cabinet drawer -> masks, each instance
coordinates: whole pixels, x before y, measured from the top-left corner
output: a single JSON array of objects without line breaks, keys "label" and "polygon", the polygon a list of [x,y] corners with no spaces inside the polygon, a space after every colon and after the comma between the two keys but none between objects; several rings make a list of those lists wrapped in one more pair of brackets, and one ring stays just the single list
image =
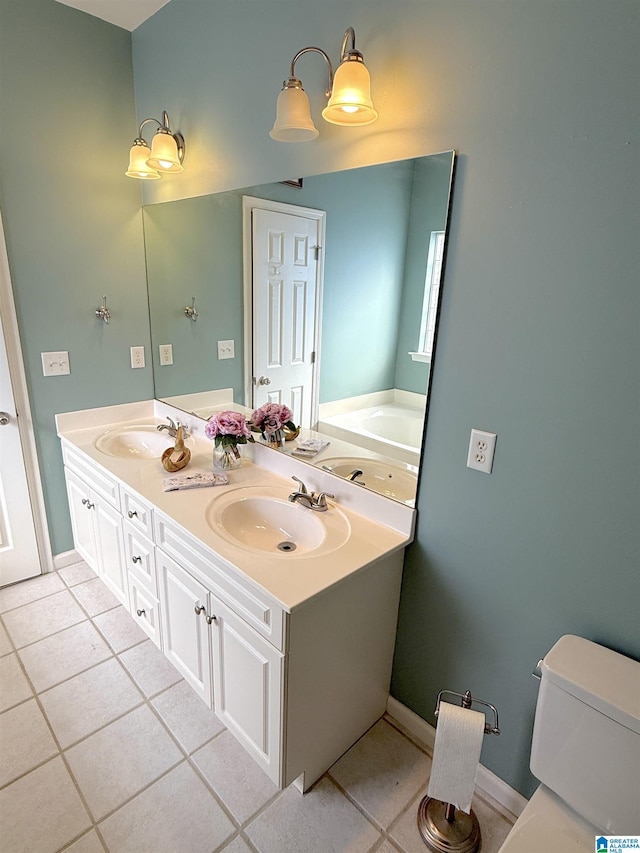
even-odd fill
[{"label": "cabinet drawer", "polygon": [[140,497],[121,486],[121,504],[123,516],[137,530],[152,540],[153,536],[152,507]]},{"label": "cabinet drawer", "polygon": [[161,634],[160,605],[157,597],[146,588],[145,581],[134,571],[128,571],[129,596],[131,613],[134,619],[158,647],[162,649]]},{"label": "cabinet drawer", "polygon": [[280,651],[285,651],[285,614],[281,607],[266,595],[225,568],[213,552],[178,526],[163,517],[159,513],[155,513],[155,543],[194,576]]},{"label": "cabinet drawer", "polygon": [[62,441],[62,450],[64,463],[69,469],[77,474],[93,489],[99,494],[111,505],[120,511],[120,495],[117,481],[104,471],[94,462],[84,455],[71,448]]},{"label": "cabinet drawer", "polygon": [[123,524],[125,555],[126,564],[129,570],[134,570],[141,581],[152,594],[157,595],[157,584],[155,560],[155,549],[152,541],[137,530],[129,520],[125,520]]}]

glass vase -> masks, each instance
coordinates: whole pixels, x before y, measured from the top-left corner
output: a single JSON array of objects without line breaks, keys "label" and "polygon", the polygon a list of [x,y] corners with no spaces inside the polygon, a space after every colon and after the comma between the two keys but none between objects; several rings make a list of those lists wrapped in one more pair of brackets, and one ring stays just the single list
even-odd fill
[{"label": "glass vase", "polygon": [[240,453],[236,445],[229,444],[222,446],[215,446],[213,452],[213,468],[219,470],[230,470],[240,467],[242,461]]},{"label": "glass vase", "polygon": [[283,429],[279,429],[272,432],[265,433],[262,440],[270,447],[274,449],[282,449],[285,445],[285,434]]}]

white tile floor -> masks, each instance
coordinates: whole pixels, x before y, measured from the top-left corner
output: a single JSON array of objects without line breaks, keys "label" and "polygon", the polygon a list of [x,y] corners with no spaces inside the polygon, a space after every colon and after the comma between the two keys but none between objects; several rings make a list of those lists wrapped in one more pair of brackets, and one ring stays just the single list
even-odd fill
[{"label": "white tile floor", "polygon": [[[84,563],[79,564],[0,590],[0,853],[105,853],[212,853],[219,850],[228,853],[425,853],[416,825],[417,807],[426,790],[430,766],[429,750],[408,738],[389,716],[382,719],[352,747],[304,797],[293,787],[280,792],[217,720]],[[512,823],[477,795],[473,802],[483,833],[482,853],[496,853]]]}]

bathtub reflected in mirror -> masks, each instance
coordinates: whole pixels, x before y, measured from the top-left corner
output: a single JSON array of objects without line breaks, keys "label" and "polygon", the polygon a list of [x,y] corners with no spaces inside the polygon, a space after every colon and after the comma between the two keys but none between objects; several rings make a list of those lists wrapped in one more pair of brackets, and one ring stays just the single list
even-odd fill
[{"label": "bathtub reflected in mirror", "polygon": [[[283,452],[292,453],[305,438],[316,437],[329,444],[314,457],[297,456],[386,496],[413,505],[419,471],[432,353],[440,295],[439,289],[455,159],[454,151],[436,155],[306,178],[301,190],[280,183],[144,207],[144,220],[156,397],[205,418],[221,406],[250,412],[258,403],[253,394],[250,336],[252,307],[244,279],[248,260],[243,255],[242,199],[244,195],[326,212],[323,286],[314,356],[319,366],[311,420],[295,442],[287,442]],[[186,322],[183,307],[195,294],[199,312],[198,323]],[[173,365],[159,364],[159,345],[172,343]],[[217,343],[233,340],[235,357],[219,359]],[[441,235],[439,258],[429,248],[437,234]],[[216,392],[226,388],[223,404]]]}]

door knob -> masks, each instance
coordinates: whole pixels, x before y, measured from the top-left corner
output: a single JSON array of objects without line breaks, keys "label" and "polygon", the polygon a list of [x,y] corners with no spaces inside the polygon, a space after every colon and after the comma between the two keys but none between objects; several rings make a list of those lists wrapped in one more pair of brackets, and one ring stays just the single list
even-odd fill
[{"label": "door knob", "polygon": [[257,384],[261,386],[271,384],[271,380],[268,377],[262,376],[257,380]]},{"label": "door knob", "polygon": [[0,426],[3,426],[9,424],[10,420],[10,415],[6,412],[0,412]]}]

